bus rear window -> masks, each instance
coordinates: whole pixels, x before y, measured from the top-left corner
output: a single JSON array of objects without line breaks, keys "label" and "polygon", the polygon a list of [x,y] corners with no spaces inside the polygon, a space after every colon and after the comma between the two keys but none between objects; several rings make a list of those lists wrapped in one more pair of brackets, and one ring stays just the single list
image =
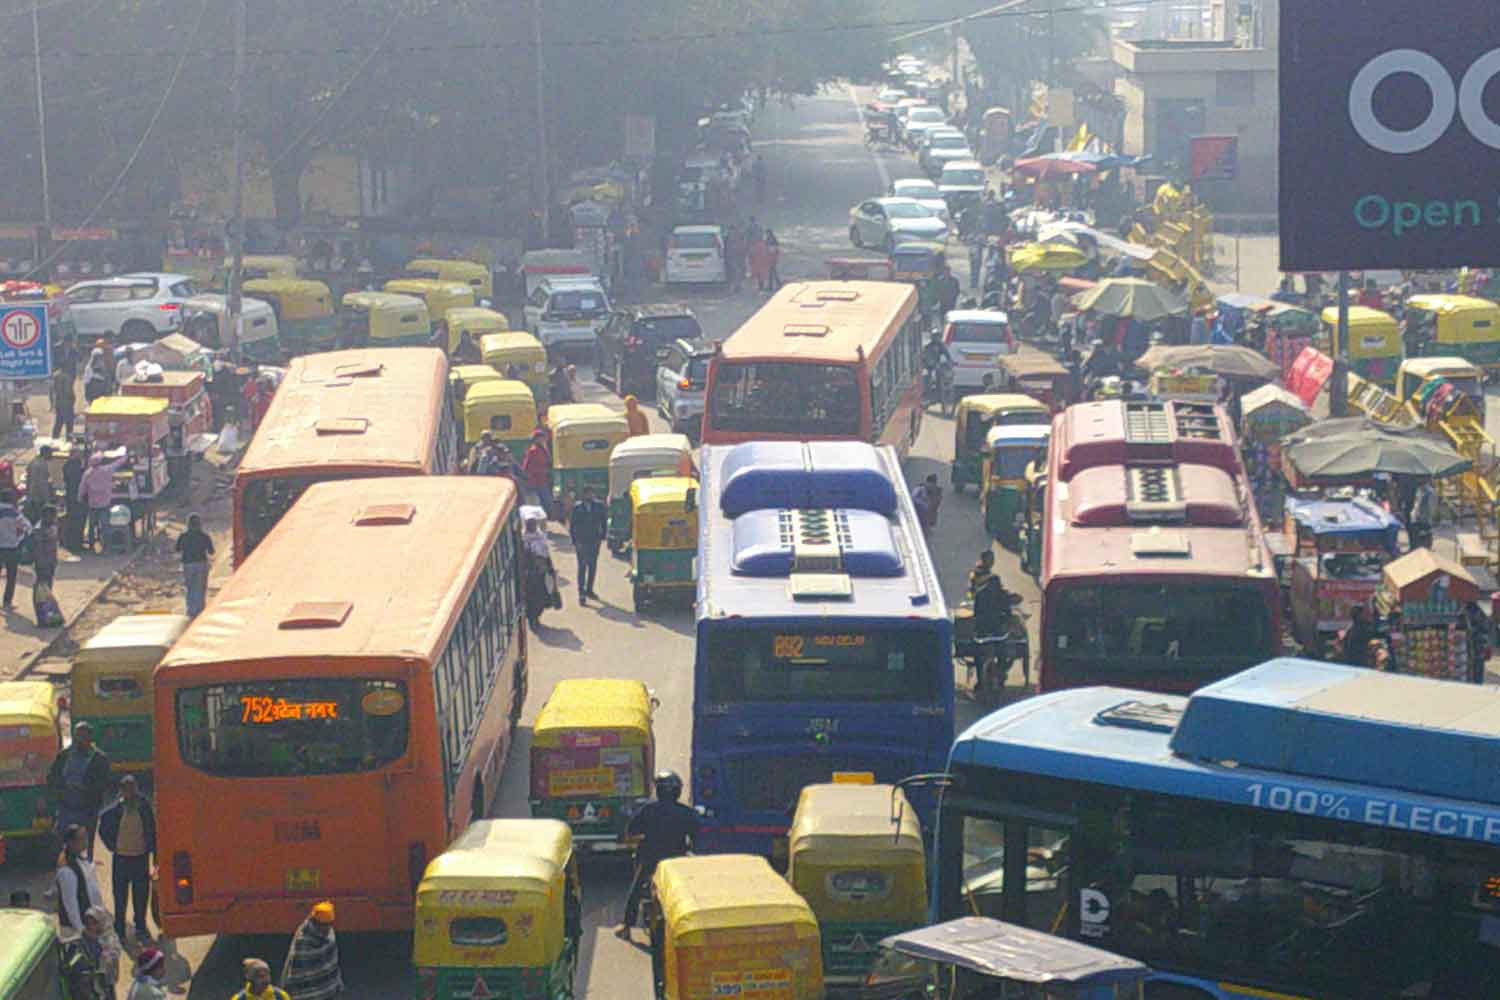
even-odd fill
[{"label": "bus rear window", "polygon": [[721,363],[711,403],[711,426],[720,431],[740,433],[819,435],[854,437],[860,433],[860,397],[855,367],[848,365],[830,365],[783,362]]},{"label": "bus rear window", "polygon": [[711,633],[709,654],[704,661],[714,665],[704,680],[711,688],[706,700],[717,702],[790,702],[813,701],[870,702],[929,702],[937,697],[938,683],[935,666],[942,658],[937,634],[921,630],[842,630],[768,629],[721,629]]},{"label": "bus rear window", "polygon": [[1117,667],[1123,671],[1139,669],[1141,660],[1157,660],[1163,668],[1189,668],[1196,664],[1222,675],[1227,660],[1258,662],[1270,653],[1269,614],[1260,587],[1194,582],[1156,584],[1140,581],[1131,584],[1069,587],[1058,592],[1056,608],[1049,613],[1048,635],[1043,639],[1061,660],[1085,660],[1104,674]]},{"label": "bus rear window", "polygon": [[312,678],[304,679],[253,680],[179,690],[174,701],[178,747],[187,765],[210,774],[231,777],[279,777],[371,771],[392,763],[405,753],[409,730],[406,687],[402,682],[371,679]]}]

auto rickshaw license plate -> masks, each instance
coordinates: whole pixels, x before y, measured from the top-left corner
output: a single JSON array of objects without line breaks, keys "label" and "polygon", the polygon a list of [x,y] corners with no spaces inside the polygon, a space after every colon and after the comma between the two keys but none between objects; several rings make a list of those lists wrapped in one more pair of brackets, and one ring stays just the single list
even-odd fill
[{"label": "auto rickshaw license plate", "polygon": [[320,870],[315,868],[292,868],[286,870],[285,885],[287,891],[305,891],[316,890],[320,888],[321,878]]}]

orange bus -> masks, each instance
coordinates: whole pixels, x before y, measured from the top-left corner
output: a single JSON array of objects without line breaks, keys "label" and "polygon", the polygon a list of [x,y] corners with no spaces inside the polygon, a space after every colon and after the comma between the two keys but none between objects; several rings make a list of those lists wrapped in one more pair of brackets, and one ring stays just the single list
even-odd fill
[{"label": "orange bus", "polygon": [[448,362],[438,349],[404,347],[325,352],[293,359],[237,470],[233,488],[233,559],[236,566],[246,558],[309,485],[328,480],[379,476],[444,475],[458,471],[458,431],[449,397]]},{"label": "orange bus", "polygon": [[319,484],[310,487],[176,643],[155,673],[154,710],[161,926],[170,937],[215,933],[285,933],[320,898],[337,903],[340,930],[404,930],[413,926],[413,893],[427,863],[494,801],[526,685],[526,638],[518,560],[520,545],[515,490],[499,477],[405,477]]},{"label": "orange bus", "polygon": [[818,281],[787,284],[720,346],[709,367],[702,441],[708,444],[730,444],[751,440],[858,440],[893,446],[903,458],[919,433],[922,411],[921,332],[915,287],[905,283],[857,281]]}]

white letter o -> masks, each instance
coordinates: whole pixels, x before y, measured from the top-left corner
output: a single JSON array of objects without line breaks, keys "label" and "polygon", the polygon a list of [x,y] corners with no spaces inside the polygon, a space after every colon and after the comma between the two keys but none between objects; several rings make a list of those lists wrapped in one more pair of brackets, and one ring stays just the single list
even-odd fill
[{"label": "white letter o", "polygon": [[[1449,128],[1457,106],[1457,97],[1453,81],[1441,63],[1429,54],[1414,49],[1399,49],[1386,52],[1372,59],[1363,66],[1350,85],[1348,105],[1350,119],[1356,131],[1366,143],[1379,150],[1398,155],[1418,152],[1432,145]],[[1416,75],[1426,83],[1432,96],[1432,108],[1425,120],[1411,130],[1399,131],[1388,128],[1375,117],[1372,98],[1378,85],[1388,77],[1403,72]],[[1480,107],[1479,114],[1485,124],[1493,126]],[[1476,68],[1496,52],[1492,52],[1475,64]],[[1472,67],[1465,79],[1465,84],[1476,71]],[[1500,128],[1494,128],[1495,137],[1500,140]]]},{"label": "white letter o", "polygon": [[1476,140],[1489,147],[1500,149],[1500,127],[1486,112],[1483,106],[1483,96],[1486,85],[1500,72],[1500,49],[1494,49],[1483,55],[1472,64],[1461,81],[1458,92],[1458,105],[1459,113],[1467,129]]}]

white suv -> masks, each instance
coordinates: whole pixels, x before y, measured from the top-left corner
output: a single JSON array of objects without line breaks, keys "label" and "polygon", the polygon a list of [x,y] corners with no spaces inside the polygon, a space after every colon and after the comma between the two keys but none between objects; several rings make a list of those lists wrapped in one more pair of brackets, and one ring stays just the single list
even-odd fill
[{"label": "white suv", "polygon": [[664,284],[687,283],[724,283],[727,279],[723,228],[718,225],[679,225],[673,229],[667,248],[663,278]]},{"label": "white suv", "polygon": [[69,287],[65,293],[79,337],[89,341],[102,337],[120,343],[150,342],[161,336],[178,330],[181,322],[183,301],[198,293],[192,276],[167,273],[134,273],[106,279],[80,282]]},{"label": "white suv", "polygon": [[543,344],[549,355],[555,357],[565,351],[580,351],[594,348],[597,333],[607,324],[611,314],[610,302],[599,280],[592,275],[548,277],[539,282],[527,300],[524,310],[526,328]]}]

